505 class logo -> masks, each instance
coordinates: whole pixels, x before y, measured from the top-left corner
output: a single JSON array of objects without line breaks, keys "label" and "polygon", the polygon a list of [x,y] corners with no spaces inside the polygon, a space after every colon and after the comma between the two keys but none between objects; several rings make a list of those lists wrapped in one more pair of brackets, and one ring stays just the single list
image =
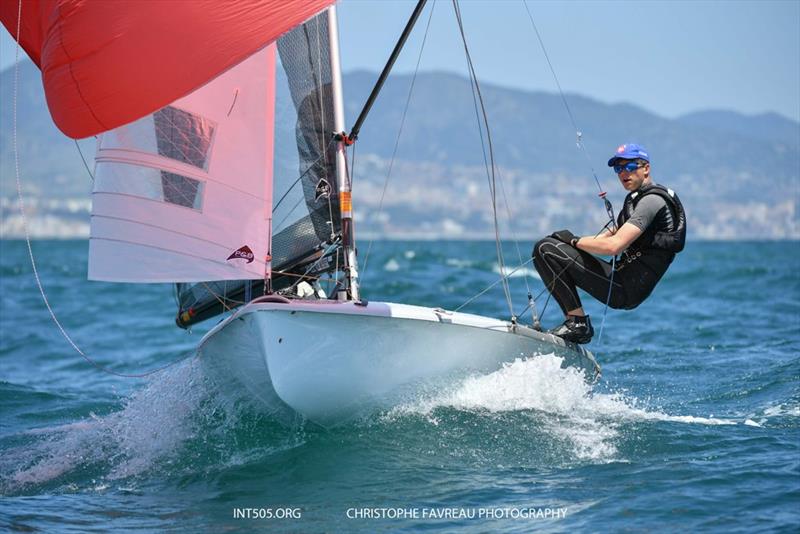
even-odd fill
[{"label": "505 class logo", "polygon": [[237,259],[246,260],[246,263],[251,263],[254,259],[254,254],[250,248],[246,245],[245,245],[235,251],[228,257],[226,261],[235,260]]}]

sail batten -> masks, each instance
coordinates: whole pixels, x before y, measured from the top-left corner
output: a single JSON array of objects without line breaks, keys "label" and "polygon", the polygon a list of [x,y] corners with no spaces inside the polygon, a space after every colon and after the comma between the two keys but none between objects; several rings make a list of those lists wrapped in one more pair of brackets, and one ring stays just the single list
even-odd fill
[{"label": "sail batten", "polygon": [[[97,214],[93,214],[91,218],[100,218],[108,220],[112,224],[118,224],[122,225],[127,224],[133,225],[138,229],[141,227],[148,227],[155,231],[169,232],[182,238],[190,238],[208,247],[217,247],[220,254],[229,248],[226,244],[212,241],[208,239],[199,238],[195,235],[190,233],[182,232],[153,223],[144,223],[140,221],[108,215]],[[130,241],[121,238],[113,233],[109,233],[109,238],[99,233],[92,238],[97,239],[113,240],[123,242]],[[160,247],[154,244],[154,248],[159,248],[165,250],[172,250],[165,247]],[[254,262],[265,263],[254,257]],[[138,245],[145,245],[145,242],[139,242]],[[208,261],[218,261],[213,258]],[[128,236],[133,235],[128,232]],[[176,249],[172,251],[178,252]]]},{"label": "sail batten", "polygon": [[[151,169],[179,175],[202,182],[213,182],[222,187],[243,195],[262,201],[267,200],[262,196],[258,195],[252,191],[245,190],[235,184],[230,183],[223,178],[219,178],[207,173],[201,173],[191,167],[183,166],[156,156],[139,153],[132,153],[124,151],[104,151],[103,155],[95,158],[96,166],[107,163],[136,166],[145,169]],[[107,181],[104,185],[108,185]]]},{"label": "sail batten", "polygon": [[[124,274],[116,274],[112,277],[106,277],[105,273],[95,273],[90,266],[89,277],[96,281],[138,283],[144,282],[151,283],[168,283],[173,276],[172,270],[176,264],[189,261],[194,265],[201,266],[204,272],[216,272],[215,278],[222,280],[240,280],[242,275],[240,270],[232,271],[231,267],[222,262],[208,259],[206,249],[197,254],[188,253],[184,250],[179,252],[154,246],[149,243],[141,243],[131,240],[97,237],[90,242],[90,253],[95,255],[108,257],[107,264],[117,269],[111,269],[116,273],[125,273],[125,260],[121,260],[114,255],[114,251],[122,246],[133,251],[138,251],[139,263],[141,268],[147,272],[149,280],[137,275],[125,280]],[[201,282],[207,275],[191,277],[187,276],[184,282]],[[261,275],[254,273],[251,278],[255,280],[262,279]],[[260,272],[263,272],[264,263],[260,262]],[[159,254],[149,254],[155,250]]]}]

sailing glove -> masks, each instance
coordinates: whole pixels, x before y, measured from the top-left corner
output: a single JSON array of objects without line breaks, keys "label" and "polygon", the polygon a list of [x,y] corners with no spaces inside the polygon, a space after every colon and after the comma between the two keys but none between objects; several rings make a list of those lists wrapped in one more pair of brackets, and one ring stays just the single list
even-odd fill
[{"label": "sailing glove", "polygon": [[548,237],[550,237],[562,242],[570,245],[574,247],[578,241],[579,237],[574,235],[570,230],[564,229],[555,232]]}]

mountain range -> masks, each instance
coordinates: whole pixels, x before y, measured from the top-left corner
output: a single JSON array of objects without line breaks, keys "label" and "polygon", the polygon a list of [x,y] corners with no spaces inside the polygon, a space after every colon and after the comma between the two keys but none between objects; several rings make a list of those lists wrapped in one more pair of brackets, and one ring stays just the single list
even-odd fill
[{"label": "mountain range", "polygon": [[[676,190],[687,208],[691,238],[800,238],[797,209],[800,202],[800,123],[773,113],[751,116],[724,110],[705,110],[670,119],[627,103],[607,104],[582,95],[519,90],[482,83],[480,89],[487,115],[499,187],[498,207],[504,235],[517,235],[530,240],[564,226],[584,235],[596,231],[606,219],[595,177],[618,209],[625,194],[606,162],[620,143],[634,141],[650,149],[654,179]],[[359,233],[379,236],[481,238],[492,236],[492,211],[484,157],[488,141],[477,119],[479,109],[468,79],[448,72],[428,72],[390,77],[362,129],[355,150],[353,165],[354,203]],[[37,236],[85,234],[91,178],[81,155],[91,169],[95,140],[76,142],[63,136],[49,118],[38,70],[28,61],[20,63],[17,108],[17,137],[23,190]],[[4,238],[21,235],[21,219],[16,211],[16,176],[13,153],[13,67],[0,72],[0,196],[0,229]],[[344,75],[345,115],[350,124],[358,114],[378,75],[358,70]],[[577,147],[577,136],[570,114],[580,129],[583,150]]]}]

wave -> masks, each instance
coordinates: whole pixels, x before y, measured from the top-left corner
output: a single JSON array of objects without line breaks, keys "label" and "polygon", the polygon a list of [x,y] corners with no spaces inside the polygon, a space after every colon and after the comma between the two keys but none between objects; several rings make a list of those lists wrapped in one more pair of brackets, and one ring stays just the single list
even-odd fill
[{"label": "wave", "polygon": [[[492,456],[504,454],[486,446],[493,434],[505,432],[496,447],[507,448],[512,440],[515,458],[549,457],[555,461],[601,463],[626,460],[621,446],[629,440],[626,424],[642,422],[666,422],[701,425],[759,425],[755,421],[669,414],[643,406],[637,399],[621,393],[596,391],[576,368],[562,368],[562,359],[550,354],[517,360],[490,374],[467,377],[418,396],[393,409],[360,422],[328,432],[299,420],[289,427],[262,414],[246,398],[219,392],[196,357],[156,375],[145,387],[129,396],[118,411],[61,425],[33,429],[3,439],[6,444],[0,463],[0,494],[48,491],[82,486],[93,489],[113,483],[135,486],[137,477],[166,474],[210,476],[239,466],[257,464],[279,452],[309,444],[315,449],[341,446],[340,440],[403,442],[435,439],[461,448],[464,455]],[[477,436],[475,443],[459,442],[456,436],[468,430]],[[780,406],[767,413],[794,415],[796,406]],[[501,420],[480,421],[485,416]]]}]

